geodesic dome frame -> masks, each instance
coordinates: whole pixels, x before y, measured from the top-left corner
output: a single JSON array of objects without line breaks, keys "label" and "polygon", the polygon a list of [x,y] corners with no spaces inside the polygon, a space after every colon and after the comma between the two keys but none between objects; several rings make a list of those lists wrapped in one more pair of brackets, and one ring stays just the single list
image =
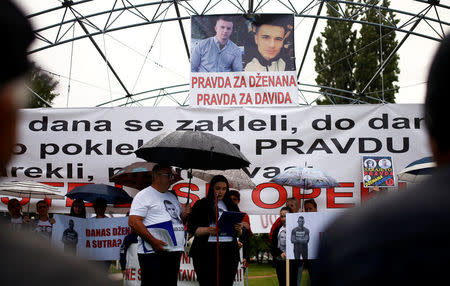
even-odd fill
[{"label": "geodesic dome frame", "polygon": [[[303,77],[306,72],[311,73],[311,68],[306,68],[313,57],[312,47],[315,37],[319,36],[319,27],[328,20],[352,22],[358,25],[369,25],[396,31],[398,43],[391,55],[397,53],[402,46],[411,36],[418,37],[431,41],[441,41],[450,23],[445,20],[450,11],[450,7],[437,0],[407,0],[410,4],[407,9],[397,9],[391,4],[390,8],[381,6],[382,1],[366,1],[366,3],[336,0],[293,1],[289,0],[185,0],[163,1],[117,0],[98,1],[90,0],[71,1],[63,0],[57,4],[31,13],[27,16],[34,24],[37,41],[29,52],[32,56],[48,52],[62,47],[66,52],[68,75],[50,71],[57,76],[63,76],[68,81],[67,106],[69,106],[70,88],[77,80],[72,74],[74,62],[73,55],[77,48],[75,43],[84,43],[79,48],[83,54],[93,54],[103,68],[109,88],[103,90],[108,96],[99,97],[96,106],[162,105],[175,105],[184,106],[188,104],[189,93],[190,15],[268,13],[287,13],[295,15],[296,59],[299,101],[301,105],[310,105],[322,96],[347,98],[350,103],[364,103],[364,97],[357,100],[351,97],[353,91],[345,91],[316,85],[313,76]],[[370,9],[380,14],[381,10],[392,12],[398,16],[399,22],[387,21],[387,23],[362,21],[356,17]],[[128,63],[123,63],[124,53],[113,54],[110,47],[106,42],[106,38],[128,49],[130,53],[136,53],[141,60],[136,60],[135,68],[123,67]],[[326,15],[326,9],[331,3],[337,4],[338,17],[330,17]],[[373,71],[373,78],[367,83],[366,89],[382,71],[385,64],[391,59],[389,55],[377,70]],[[353,6],[356,12],[350,16],[345,13],[344,5]],[[141,40],[145,38],[147,42],[136,48],[131,46],[131,42]],[[84,64],[85,70],[94,69],[96,65]],[[91,83],[92,93],[94,98],[98,88]],[[155,56],[154,47],[161,41],[159,51]],[[366,97],[383,103],[383,98]],[[136,30],[138,36],[125,37]],[[348,98],[341,93],[348,93]],[[341,95],[334,94],[338,90]]]}]

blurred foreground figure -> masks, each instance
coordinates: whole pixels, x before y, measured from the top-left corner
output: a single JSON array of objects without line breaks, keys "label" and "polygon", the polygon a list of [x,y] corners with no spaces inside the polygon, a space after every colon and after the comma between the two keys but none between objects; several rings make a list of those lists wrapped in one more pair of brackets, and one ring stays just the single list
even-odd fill
[{"label": "blurred foreground figure", "polygon": [[323,233],[319,249],[319,261],[312,285],[419,285],[432,285],[439,280],[439,285],[449,285],[450,278],[448,274],[450,251],[449,243],[450,239],[450,140],[446,132],[449,122],[447,109],[450,105],[450,86],[448,82],[448,73],[450,69],[450,38],[446,37],[442,42],[434,59],[429,73],[425,106],[425,122],[429,132],[429,141],[434,158],[438,165],[436,173],[427,181],[408,190],[375,199],[360,207],[348,211],[329,226],[327,230]]},{"label": "blurred foreground figure", "polygon": [[[43,240],[37,239],[32,233],[12,232],[3,222],[0,226],[0,251],[2,258],[0,262],[0,285],[12,285],[16,286],[43,285],[49,286],[90,285],[114,285],[105,274],[98,273],[96,269],[74,257],[64,255],[57,251],[47,247]],[[23,91],[24,83],[21,77],[25,75],[30,65],[26,56],[26,51],[33,39],[33,34],[29,23],[21,12],[8,0],[0,0],[0,25],[3,29],[0,59],[1,64],[0,69],[0,132],[2,136],[0,143],[0,168],[6,167],[11,155],[11,151],[16,140],[15,134],[17,109],[25,96]]]}]

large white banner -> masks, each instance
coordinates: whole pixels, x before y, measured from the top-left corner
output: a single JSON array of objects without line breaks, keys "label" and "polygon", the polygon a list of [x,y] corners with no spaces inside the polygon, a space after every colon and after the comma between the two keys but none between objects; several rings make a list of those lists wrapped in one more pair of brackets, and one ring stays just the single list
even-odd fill
[{"label": "large white banner", "polygon": [[[363,156],[391,156],[398,172],[411,162],[430,154],[426,137],[421,105],[343,105],[339,106],[320,106],[272,108],[191,108],[169,107],[58,109],[25,109],[20,111],[19,131],[15,154],[9,166],[0,172],[4,180],[12,181],[31,180],[58,186],[63,194],[77,186],[88,183],[101,183],[112,184],[108,178],[122,167],[142,159],[137,159],[133,151],[158,134],[178,130],[196,130],[208,132],[225,138],[238,146],[252,164],[245,170],[257,186],[252,190],[241,190],[240,209],[251,214],[278,214],[288,197],[316,198],[319,210],[344,208],[357,205],[370,197],[370,190],[364,187],[361,169]],[[280,172],[291,166],[310,166],[324,171],[341,183],[338,188],[303,190],[297,187],[281,186],[269,181]],[[206,182],[194,178],[191,187],[191,198],[194,202],[205,196]],[[172,186],[183,204],[186,200],[188,183],[186,171],[182,171],[183,180]],[[50,212],[68,212],[71,200],[52,200]],[[401,188],[406,185],[395,178],[394,186]],[[129,209],[117,207],[111,211],[124,213]],[[6,211],[7,198],[2,198],[1,208]],[[138,190],[125,188],[133,196]]]},{"label": "large white banner", "polygon": [[[124,286],[136,286],[141,285],[141,272],[136,251],[137,250],[136,245],[138,244],[131,244],[127,252],[127,266],[126,273],[124,277]],[[192,259],[187,253],[183,252],[181,257],[180,266],[178,277],[178,281],[177,285],[182,286],[192,286],[199,285],[196,273],[194,268]],[[241,263],[239,263],[233,286],[243,286],[245,278],[245,269],[243,268]],[[242,257],[242,250],[241,255]]]}]

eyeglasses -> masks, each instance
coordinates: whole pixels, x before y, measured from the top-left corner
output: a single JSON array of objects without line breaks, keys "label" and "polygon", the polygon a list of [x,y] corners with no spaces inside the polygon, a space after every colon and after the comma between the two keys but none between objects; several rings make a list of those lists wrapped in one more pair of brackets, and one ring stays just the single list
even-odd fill
[{"label": "eyeglasses", "polygon": [[159,175],[168,177],[169,179],[173,179],[176,177],[172,174],[168,173],[159,173]]}]

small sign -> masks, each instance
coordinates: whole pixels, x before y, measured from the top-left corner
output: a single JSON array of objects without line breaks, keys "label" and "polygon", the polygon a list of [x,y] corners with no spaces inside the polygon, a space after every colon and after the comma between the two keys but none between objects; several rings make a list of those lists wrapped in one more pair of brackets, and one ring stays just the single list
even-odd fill
[{"label": "small sign", "polygon": [[364,187],[372,187],[376,186],[383,187],[395,187],[395,180],[392,156],[363,156],[362,164],[363,176]]}]

